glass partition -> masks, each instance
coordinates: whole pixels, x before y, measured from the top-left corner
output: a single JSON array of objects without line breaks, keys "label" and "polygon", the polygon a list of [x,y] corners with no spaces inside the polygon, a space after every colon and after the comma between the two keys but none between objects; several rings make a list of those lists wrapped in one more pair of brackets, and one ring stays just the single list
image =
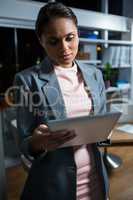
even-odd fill
[{"label": "glass partition", "polygon": [[14,29],[12,28],[6,28],[0,27],[0,93],[6,92],[4,91],[12,84],[13,78],[14,75],[16,70],[15,67],[15,52],[14,35]]},{"label": "glass partition", "polygon": [[13,83],[14,75],[18,72],[38,63],[44,58],[45,54],[45,53],[38,41],[34,30],[22,29],[18,29],[10,28],[0,27],[0,103],[2,97],[4,93]]},{"label": "glass partition", "polygon": [[18,65],[19,71],[20,71],[31,66],[36,64],[42,60],[44,58],[45,54],[45,53],[43,49],[39,43],[36,35],[34,30],[18,29],[17,28],[18,45],[18,53],[19,67]]}]

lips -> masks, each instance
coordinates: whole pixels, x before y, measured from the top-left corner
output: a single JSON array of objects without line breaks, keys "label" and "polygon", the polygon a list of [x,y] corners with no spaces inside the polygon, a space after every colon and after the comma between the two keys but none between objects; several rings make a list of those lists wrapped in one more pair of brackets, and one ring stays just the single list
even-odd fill
[{"label": "lips", "polygon": [[72,57],[72,53],[68,54],[63,54],[61,57],[61,58],[66,59],[70,59]]}]

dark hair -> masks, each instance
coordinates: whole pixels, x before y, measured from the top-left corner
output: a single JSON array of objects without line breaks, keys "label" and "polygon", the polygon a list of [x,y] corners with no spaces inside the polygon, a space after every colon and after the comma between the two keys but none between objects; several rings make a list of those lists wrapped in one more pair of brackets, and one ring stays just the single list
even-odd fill
[{"label": "dark hair", "polygon": [[51,20],[56,18],[61,17],[67,18],[73,20],[73,21],[75,24],[77,28],[77,18],[76,16],[70,8],[61,3],[56,2],[52,2],[50,3],[49,3],[42,7],[39,12],[37,18],[35,26],[35,30],[38,37],[40,37],[45,27],[50,21]]}]

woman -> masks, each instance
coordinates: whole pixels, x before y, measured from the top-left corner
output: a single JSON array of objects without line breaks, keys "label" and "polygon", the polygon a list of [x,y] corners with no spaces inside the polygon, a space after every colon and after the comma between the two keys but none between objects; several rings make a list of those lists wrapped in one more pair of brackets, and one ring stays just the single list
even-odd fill
[{"label": "woman", "polygon": [[101,157],[96,144],[90,144],[81,146],[62,148],[58,148],[62,144],[74,138],[76,134],[72,131],[63,130],[56,132],[50,132],[47,125],[47,121],[53,119],[59,119],[92,114],[105,113],[105,91],[102,76],[99,70],[92,66],[87,66],[77,62],[75,59],[78,49],[79,42],[77,24],[77,18],[70,8],[67,7],[60,3],[49,3],[40,9],[36,23],[36,32],[41,45],[45,50],[48,56],[40,65],[34,66],[17,74],[15,80],[16,85],[19,89],[16,93],[16,100],[19,101],[22,96],[24,100],[17,109],[17,120],[18,130],[21,136],[21,151],[29,158],[33,157],[34,159],[20,200],[56,200],[60,199],[65,200],[103,200],[107,199],[108,191],[108,187],[106,181],[106,174]]}]

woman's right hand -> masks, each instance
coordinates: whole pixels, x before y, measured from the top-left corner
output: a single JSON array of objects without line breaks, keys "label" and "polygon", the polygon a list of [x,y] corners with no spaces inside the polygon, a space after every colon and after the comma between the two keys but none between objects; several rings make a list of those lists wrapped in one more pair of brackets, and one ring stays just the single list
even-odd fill
[{"label": "woman's right hand", "polygon": [[47,151],[52,151],[58,148],[59,146],[72,139],[76,136],[75,132],[72,130],[73,131],[64,130],[52,132],[49,131],[48,126],[44,125],[46,124],[40,124],[33,132],[33,134],[30,141],[30,146],[32,150],[32,152],[36,153],[42,151],[40,152]]}]

